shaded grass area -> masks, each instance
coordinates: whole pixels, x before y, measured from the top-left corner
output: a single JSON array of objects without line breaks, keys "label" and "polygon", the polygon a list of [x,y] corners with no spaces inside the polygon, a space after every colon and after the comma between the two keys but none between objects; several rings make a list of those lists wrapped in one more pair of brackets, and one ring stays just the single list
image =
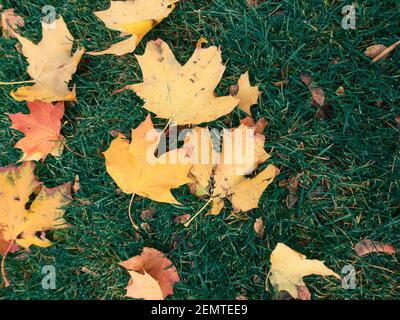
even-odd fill
[{"label": "shaded grass area", "polygon": [[[69,147],[85,156],[81,158],[66,150],[60,159],[50,157],[37,165],[37,176],[49,187],[73,180],[78,173],[82,185],[77,197],[92,202],[85,205],[76,201],[67,209],[66,218],[75,227],[51,233],[55,244],[48,249],[32,248],[26,255],[9,255],[6,268],[13,285],[6,289],[0,287],[0,299],[122,299],[129,276],[117,263],[139,253],[143,246],[154,247],[164,252],[175,263],[182,280],[175,288],[173,299],[233,299],[242,293],[250,299],[272,299],[272,292],[265,292],[265,280],[270,254],[277,242],[282,242],[312,258],[322,260],[338,274],[345,265],[353,265],[357,273],[357,289],[346,290],[333,278],[306,277],[314,299],[383,299],[400,298],[398,256],[375,254],[359,259],[351,248],[358,240],[368,238],[398,245],[400,237],[399,216],[400,196],[399,151],[400,133],[394,117],[399,114],[399,50],[393,52],[389,59],[373,65],[363,52],[370,45],[380,43],[388,46],[398,40],[400,3],[396,0],[380,1],[360,1],[357,11],[357,30],[347,31],[341,28],[343,1],[266,1],[258,8],[248,8],[244,1],[227,0],[201,1],[184,0],[170,16],[148,34],[136,50],[137,55],[143,53],[146,41],[161,38],[169,43],[181,64],[188,60],[200,35],[221,48],[227,70],[216,92],[226,95],[228,86],[236,82],[242,72],[249,70],[252,82],[259,84],[263,93],[259,104],[252,109],[255,118],[265,117],[270,121],[266,131],[266,149],[273,155],[269,161],[281,168],[281,174],[263,195],[258,208],[249,212],[243,220],[229,220],[229,205],[218,217],[200,216],[187,230],[171,220],[176,215],[196,212],[207,200],[198,201],[185,186],[173,192],[183,207],[155,203],[147,199],[136,198],[132,209],[137,218],[143,209],[156,208],[156,214],[148,222],[152,231],[136,242],[127,214],[129,195],[116,193],[117,186],[105,172],[104,159],[101,154],[111,144],[110,130],[119,130],[129,136],[130,130],[144,120],[147,112],[140,107],[143,103],[131,92],[113,93],[125,85],[141,81],[141,73],[133,54],[122,56],[84,57],[72,81],[76,84],[78,101],[66,109],[62,130]],[[66,22],[78,45],[94,50],[106,48],[116,39],[117,33],[107,29],[91,12],[108,8],[108,1],[51,1]],[[15,163],[22,154],[13,147],[22,135],[9,128],[10,122],[5,113],[27,112],[26,104],[14,101],[9,95],[10,86],[0,86],[0,166]],[[19,81],[28,79],[25,59],[14,48],[16,40],[0,39],[0,81]],[[12,7],[27,20],[22,33],[35,41],[40,39],[41,8],[50,1],[22,1],[2,1],[5,8]],[[316,107],[311,105],[309,92],[298,76],[308,71],[324,90],[334,112],[330,119],[316,120]],[[289,192],[278,183],[293,176],[302,172],[298,202],[290,210],[284,203]],[[49,263],[57,269],[57,289],[43,291],[41,268]],[[235,126],[243,115],[236,111],[210,124],[219,128]],[[252,227],[257,217],[264,219],[266,238],[259,240]],[[283,68],[288,68],[289,83],[283,89],[273,86],[271,82],[280,81]],[[346,97],[336,97],[335,91],[340,85],[346,89]],[[161,129],[167,122],[157,118],[156,122]],[[324,180],[327,188],[315,195]],[[91,273],[82,272],[82,267],[90,268]],[[338,56],[341,62],[331,64]]]}]

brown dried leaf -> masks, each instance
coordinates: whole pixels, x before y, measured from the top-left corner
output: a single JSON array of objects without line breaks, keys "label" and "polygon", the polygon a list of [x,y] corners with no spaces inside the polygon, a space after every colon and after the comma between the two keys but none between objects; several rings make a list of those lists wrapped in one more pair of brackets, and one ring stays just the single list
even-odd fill
[{"label": "brown dried leaf", "polygon": [[150,209],[146,209],[141,212],[140,218],[143,220],[147,220],[152,218],[156,211],[154,208],[148,208]]},{"label": "brown dried leaf", "polygon": [[187,222],[190,218],[190,214],[182,214],[184,215],[175,216],[173,219],[174,222],[179,223],[183,223]]},{"label": "brown dried leaf", "polygon": [[336,89],[336,94],[338,97],[342,97],[345,96],[345,90],[343,86],[339,86],[337,90]]},{"label": "brown dried leaf", "polygon": [[169,295],[173,294],[173,284],[180,281],[180,279],[176,269],[168,258],[161,252],[155,249],[147,247],[144,247],[143,252],[139,255],[133,257],[119,264],[128,270],[132,278],[129,282],[127,288],[127,296],[134,298],[143,298],[147,300],[164,299]]},{"label": "brown dried leaf", "polygon": [[383,45],[379,44],[377,45],[373,45],[367,48],[364,53],[366,56],[372,59],[373,59],[383,52],[383,51],[387,49],[387,47]]},{"label": "brown dried leaf", "polygon": [[311,300],[311,294],[309,290],[306,286],[297,286],[298,295],[298,299],[301,300]]},{"label": "brown dried leaf", "polygon": [[355,245],[354,249],[355,251],[358,256],[362,256],[367,255],[374,252],[380,252],[392,255],[396,252],[396,250],[393,245],[389,244],[386,244],[368,239],[365,239],[360,241]]},{"label": "brown dried leaf", "polygon": [[1,14],[1,20],[2,34],[4,38],[16,38],[16,34],[15,32],[19,27],[23,27],[25,24],[24,19],[20,16],[16,14],[15,13],[13,8],[12,8],[4,10]]},{"label": "brown dried leaf", "polygon": [[80,189],[80,180],[79,175],[76,175],[75,178],[74,183],[72,187],[73,194],[74,193],[75,193],[79,191]]},{"label": "brown dried leaf", "polygon": [[264,224],[262,218],[257,218],[253,226],[256,233],[259,237],[260,238],[264,238],[265,234],[264,228]]}]

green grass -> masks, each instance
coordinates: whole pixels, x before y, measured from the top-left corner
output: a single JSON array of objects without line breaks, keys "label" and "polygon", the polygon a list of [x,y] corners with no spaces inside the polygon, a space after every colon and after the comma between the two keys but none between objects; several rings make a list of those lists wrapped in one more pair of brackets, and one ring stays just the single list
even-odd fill
[{"label": "green grass", "polygon": [[[172,221],[174,215],[197,212],[207,200],[198,201],[185,186],[173,191],[183,207],[157,203],[137,197],[132,209],[137,219],[143,209],[155,207],[156,213],[149,223],[152,231],[136,242],[127,214],[130,196],[116,193],[117,186],[107,174],[102,153],[112,141],[109,130],[119,130],[128,135],[146,116],[141,100],[131,92],[112,94],[118,88],[141,81],[141,73],[133,54],[122,56],[84,57],[72,82],[76,84],[78,101],[66,109],[62,131],[70,148],[86,157],[79,157],[66,150],[59,160],[49,156],[45,162],[37,164],[37,174],[47,186],[55,186],[80,176],[81,188],[77,197],[91,200],[91,205],[83,205],[76,201],[67,209],[66,218],[75,228],[52,234],[55,245],[46,249],[34,247],[25,255],[10,254],[5,267],[12,286],[0,289],[0,299],[123,299],[129,276],[117,263],[138,254],[143,246],[154,247],[164,252],[176,265],[182,280],[175,288],[173,299],[232,299],[243,293],[250,299],[272,299],[264,287],[270,253],[278,242],[282,242],[312,258],[323,260],[338,274],[344,265],[351,264],[356,268],[358,285],[355,290],[346,290],[332,278],[307,277],[313,299],[379,299],[400,298],[399,255],[372,254],[362,258],[357,257],[352,248],[357,241],[366,238],[400,245],[399,129],[394,119],[400,112],[399,65],[400,49],[395,50],[387,60],[373,65],[363,53],[367,46],[378,43],[390,45],[398,40],[400,1],[358,1],[357,30],[347,31],[341,28],[343,1],[294,0],[268,1],[256,9],[248,8],[244,1],[228,0],[200,1],[184,0],[171,15],[147,35],[136,50],[139,55],[143,53],[146,41],[160,37],[171,45],[180,62],[186,62],[200,36],[221,47],[227,70],[217,91],[226,95],[228,86],[236,82],[241,73],[249,69],[252,82],[259,83],[263,92],[260,102],[253,110],[255,118],[266,117],[270,122],[266,131],[266,150],[273,150],[270,161],[281,169],[281,174],[262,196],[258,208],[247,213],[248,219],[228,224],[229,206],[218,217],[200,216],[187,230]],[[107,29],[91,12],[109,7],[107,1],[7,1],[2,1],[5,8],[14,7],[27,21],[22,33],[35,41],[40,39],[41,7],[51,2],[64,18],[78,45],[94,50],[106,48],[116,39],[117,33]],[[0,86],[0,166],[16,163],[22,154],[13,146],[23,135],[11,129],[7,113],[27,112],[26,104],[14,101],[8,94],[15,86]],[[16,51],[14,39],[0,39],[0,81],[28,80],[26,59]],[[333,109],[332,119],[320,120],[315,119],[316,108],[310,104],[310,93],[299,77],[301,72],[309,72],[324,90]],[[302,172],[298,202],[289,210],[285,204],[288,191],[277,183]],[[43,290],[41,268],[49,263],[57,269],[57,290]],[[221,127],[238,125],[241,114],[236,111],[210,124]],[[257,217],[262,217],[265,223],[266,239],[258,239],[252,227]],[[282,90],[271,83],[281,80],[281,69],[288,66],[290,83]],[[329,188],[317,197],[309,196],[324,180],[329,181]],[[340,85],[344,86],[347,96],[339,98],[334,93]],[[339,64],[329,63],[335,56],[342,58]],[[157,118],[156,122],[161,128],[167,122]],[[175,250],[172,244],[177,235],[180,239]],[[93,274],[81,272],[82,266],[92,270]],[[280,7],[282,14],[269,15]]]}]

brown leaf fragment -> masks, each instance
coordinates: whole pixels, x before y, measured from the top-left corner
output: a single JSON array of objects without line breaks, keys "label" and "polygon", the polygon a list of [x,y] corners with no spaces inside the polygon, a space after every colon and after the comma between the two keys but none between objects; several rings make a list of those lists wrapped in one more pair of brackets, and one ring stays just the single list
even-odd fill
[{"label": "brown leaf fragment", "polygon": [[94,276],[96,277],[99,275],[95,272],[94,272],[89,268],[85,266],[84,265],[81,269],[81,273],[82,272],[86,274],[89,274]]},{"label": "brown leaf fragment", "polygon": [[319,87],[313,85],[315,84],[316,85],[313,81],[309,88],[312,95],[312,101],[313,105],[322,106],[326,105],[325,104],[325,94],[323,90]]},{"label": "brown leaf fragment", "polygon": [[282,81],[273,82],[273,85],[277,87],[281,87],[285,86],[288,82],[288,80],[280,80]]},{"label": "brown leaf fragment", "polygon": [[182,214],[184,215],[175,216],[173,219],[174,222],[178,223],[182,223],[182,224],[188,221],[190,218],[191,217],[190,214]]},{"label": "brown leaf fragment", "polygon": [[336,89],[336,94],[338,97],[342,97],[345,96],[345,90],[343,86],[339,86],[337,90]]},{"label": "brown leaf fragment", "polygon": [[300,76],[300,78],[305,85],[308,86],[309,86],[312,80],[311,75],[307,73],[301,73]]},{"label": "brown leaf fragment", "polygon": [[365,50],[364,54],[368,57],[373,59],[383,52],[383,51],[387,49],[387,47],[383,45],[379,44],[378,45],[374,45],[370,46]]},{"label": "brown leaf fragment", "polygon": [[333,108],[331,104],[326,104],[326,105],[319,108],[315,115],[317,120],[327,120],[332,119],[333,115]]},{"label": "brown leaf fragment", "polygon": [[257,218],[253,226],[255,231],[259,238],[261,238],[261,239],[265,237],[264,224],[262,218]]},{"label": "brown leaf fragment", "polygon": [[77,193],[80,189],[80,180],[79,175],[76,175],[75,178],[74,183],[72,187],[72,189],[73,193]]},{"label": "brown leaf fragment", "polygon": [[297,203],[299,199],[299,195],[296,193],[294,193],[290,192],[287,196],[285,201],[287,208],[292,209],[296,203]]},{"label": "brown leaf fragment", "polygon": [[389,244],[386,244],[368,239],[365,239],[360,241],[355,245],[354,249],[355,251],[358,256],[362,256],[367,255],[374,252],[380,252],[392,255],[396,252],[396,250],[393,245]]},{"label": "brown leaf fragment", "polygon": [[240,301],[244,301],[249,299],[244,295],[240,295],[236,297],[235,300]]},{"label": "brown leaf fragment", "polygon": [[306,286],[297,286],[298,295],[298,299],[301,300],[311,300],[311,294],[309,290]]},{"label": "brown leaf fragment", "polygon": [[306,84],[312,95],[312,104],[318,106],[324,106],[325,104],[325,94],[322,88],[319,87],[317,83],[313,81],[311,75],[307,73],[301,73],[300,77],[303,83]]},{"label": "brown leaf fragment", "polygon": [[260,118],[257,122],[258,123],[254,123],[254,120],[249,116],[239,121],[241,124],[251,128],[252,126],[254,129],[254,133],[257,134],[264,134],[264,131],[267,126],[269,122],[264,118]]},{"label": "brown leaf fragment", "polygon": [[390,53],[392,51],[398,46],[400,45],[400,40],[398,41],[378,54],[372,61],[374,63],[380,61],[382,59],[386,58]]},{"label": "brown leaf fragment", "polygon": [[121,133],[119,130],[110,130],[109,132],[112,137],[115,138]]},{"label": "brown leaf fragment", "polygon": [[151,229],[150,225],[147,223],[145,222],[140,224],[140,228],[146,232],[147,233],[151,233],[152,230]]},{"label": "brown leaf fragment", "polygon": [[236,96],[239,90],[239,88],[238,84],[233,84],[235,85],[230,85],[229,88],[229,94],[232,96]]},{"label": "brown leaf fragment", "polygon": [[142,210],[140,217],[143,220],[147,220],[153,218],[154,215],[156,211],[154,208],[150,208],[148,209]]},{"label": "brown leaf fragment", "polygon": [[332,59],[331,58],[330,64],[335,65],[341,62],[341,58],[338,56],[336,57]]},{"label": "brown leaf fragment", "polygon": [[1,15],[1,22],[2,34],[4,38],[16,38],[16,34],[15,32],[19,27],[23,27],[25,24],[24,19],[20,16],[15,13],[13,8],[12,8],[4,10],[0,15]]}]

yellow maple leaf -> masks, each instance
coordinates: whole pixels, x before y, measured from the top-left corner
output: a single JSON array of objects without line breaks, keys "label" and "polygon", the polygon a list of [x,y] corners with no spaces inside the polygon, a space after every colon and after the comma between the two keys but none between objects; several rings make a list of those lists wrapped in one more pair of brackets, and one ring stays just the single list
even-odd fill
[{"label": "yellow maple leaf", "polygon": [[41,187],[40,191],[27,210],[26,208],[30,195],[42,184],[35,179],[34,172],[35,164],[32,162],[26,162],[17,168],[13,166],[5,168],[0,168],[0,225],[2,241],[10,242],[14,242],[20,246],[27,248],[33,245],[44,247],[51,245],[50,241],[43,237],[37,237],[36,233],[46,231],[52,229],[65,228],[67,225],[63,217],[65,211],[63,207],[68,204],[71,200],[70,192],[71,184],[67,183],[54,188]]},{"label": "yellow maple leaf", "polygon": [[235,212],[246,211],[250,210],[258,206],[258,202],[263,192],[279,173],[279,169],[270,164],[253,178],[246,178],[245,176],[253,172],[259,165],[267,160],[271,156],[264,149],[265,136],[259,133],[255,129],[256,125],[247,126],[243,120],[242,124],[238,127],[225,132],[223,136],[223,142],[221,152],[218,157],[214,157],[215,161],[212,171],[208,168],[209,164],[201,164],[194,165],[190,172],[190,176],[193,182],[196,186],[196,190],[203,190],[206,185],[203,181],[213,180],[212,207],[209,213],[215,215],[220,213],[224,206],[225,197],[231,201]]},{"label": "yellow maple leaf", "polygon": [[154,113],[159,117],[167,119],[171,122],[181,125],[188,124],[197,124],[212,121],[232,111],[240,100],[230,96],[214,97],[214,91],[222,77],[225,69],[219,48],[213,46],[206,48],[197,48],[192,56],[184,66],[180,65],[169,47],[163,40],[159,39],[147,43],[145,53],[141,56],[136,56],[140,65],[143,75],[143,82],[127,86],[145,101],[144,108]]},{"label": "yellow maple leaf", "polygon": [[16,36],[22,46],[22,52],[27,59],[29,66],[27,71],[35,83],[34,85],[21,87],[16,90],[11,92],[11,96],[18,101],[28,101],[41,100],[46,102],[61,101],[76,101],[75,87],[71,92],[68,87],[68,84],[76,70],[79,62],[84,52],[84,49],[79,49],[71,56],[73,42],[73,38],[69,31],[62,17],[60,17],[51,25],[42,22],[42,31],[43,35],[41,41],[36,45],[29,40],[17,34]]},{"label": "yellow maple leaf", "polygon": [[137,0],[133,1],[111,1],[110,6],[107,10],[94,12],[99,19],[103,21],[108,28],[119,31],[124,35],[127,34],[133,35],[126,40],[124,40],[113,45],[108,49],[98,52],[91,52],[88,54],[96,55],[109,54],[122,55],[134,51],[137,45],[146,34],[172,12],[175,7],[175,3],[180,0]]},{"label": "yellow maple leaf", "polygon": [[251,86],[249,79],[249,75],[246,71],[239,79],[238,84],[238,91],[235,97],[240,99],[239,104],[239,108],[241,109],[249,115],[251,114],[251,113],[250,109],[252,105],[256,104],[260,95],[259,87],[257,86]]},{"label": "yellow maple leaf", "polygon": [[108,150],[104,153],[107,171],[124,193],[131,194],[136,194],[160,202],[180,204],[171,193],[171,189],[176,188],[191,181],[187,176],[191,166],[188,160],[186,162],[186,150],[182,148],[173,150],[165,153],[157,157],[154,155],[160,141],[161,133],[155,130],[149,114],[145,121],[136,128],[132,130],[132,142],[129,142],[124,135],[120,134],[112,142]]},{"label": "yellow maple leaf", "polygon": [[288,292],[295,299],[299,298],[299,291],[305,289],[306,287],[302,277],[310,275],[333,276],[338,279],[342,278],[330,269],[325,266],[324,263],[318,260],[309,260],[302,254],[290,248],[282,243],[278,243],[276,247],[271,254],[270,259],[271,264],[269,280],[277,292],[279,292],[283,290]]}]

